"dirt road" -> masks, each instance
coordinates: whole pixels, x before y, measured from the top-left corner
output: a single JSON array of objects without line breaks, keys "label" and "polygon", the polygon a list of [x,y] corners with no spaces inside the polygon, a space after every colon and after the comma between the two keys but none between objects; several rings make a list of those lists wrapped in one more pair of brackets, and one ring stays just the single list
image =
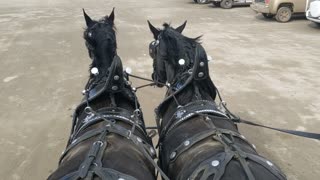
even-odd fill
[{"label": "dirt road", "polygon": [[[202,41],[208,53],[214,59],[210,66],[211,77],[219,88],[229,107],[234,113],[257,122],[277,127],[318,132],[320,127],[320,116],[318,111],[320,107],[320,50],[320,29],[303,18],[295,18],[291,23],[281,24],[271,20],[265,20],[261,15],[257,15],[248,7],[235,8],[226,10],[205,5],[196,5],[186,0],[110,0],[106,1],[100,0],[72,0],[67,2],[62,0],[28,0],[28,2],[20,0],[0,1],[0,113],[0,179],[19,180],[37,180],[44,179],[56,168],[58,159],[65,146],[70,131],[72,111],[82,98],[81,92],[88,75],[88,66],[90,62],[82,37],[84,25],[81,8],[85,8],[90,16],[98,18],[110,13],[112,7],[116,7],[116,20],[118,43],[119,47],[118,52],[125,64],[133,69],[135,73],[149,78],[151,71],[151,60],[148,55],[148,45],[152,38],[146,23],[147,18],[159,26],[165,21],[177,27],[185,20],[189,20],[184,34],[192,38],[204,34]],[[282,168],[290,180],[318,180],[320,175],[320,142],[291,136],[263,129],[241,125],[240,130],[249,140],[256,145],[259,152],[273,161]],[[138,92],[148,124],[154,124],[153,110],[163,97],[163,89],[149,88]],[[144,82],[134,81],[135,86]]]}]

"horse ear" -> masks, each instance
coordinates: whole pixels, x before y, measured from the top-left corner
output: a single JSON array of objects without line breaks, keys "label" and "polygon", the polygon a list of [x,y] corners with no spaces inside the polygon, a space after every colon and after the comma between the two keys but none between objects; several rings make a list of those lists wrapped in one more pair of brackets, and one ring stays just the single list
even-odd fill
[{"label": "horse ear", "polygon": [[175,29],[177,32],[182,33],[185,28],[187,22],[186,20],[183,24]]},{"label": "horse ear", "polygon": [[92,19],[87,15],[84,9],[83,8],[83,12],[87,27],[90,27],[93,23]]},{"label": "horse ear", "polygon": [[151,32],[153,33],[154,37],[154,39],[158,39],[158,35],[160,34],[160,31],[151,24],[149,20],[147,21]]},{"label": "horse ear", "polygon": [[113,24],[115,16],[114,12],[115,8],[114,7],[111,13],[108,18],[108,20],[112,22]]}]

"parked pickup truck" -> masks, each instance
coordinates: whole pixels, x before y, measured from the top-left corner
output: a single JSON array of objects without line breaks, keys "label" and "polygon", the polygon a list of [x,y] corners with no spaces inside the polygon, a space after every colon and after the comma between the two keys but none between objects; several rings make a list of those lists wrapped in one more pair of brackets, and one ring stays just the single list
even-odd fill
[{"label": "parked pickup truck", "polygon": [[275,17],[278,22],[287,22],[291,20],[292,14],[297,13],[304,13],[306,8],[306,0],[254,0],[250,7],[255,11],[258,13],[262,13],[262,15],[266,18],[271,18]]},{"label": "parked pickup truck", "polygon": [[307,0],[306,9],[306,15],[307,19],[316,23],[319,25],[320,25],[320,0]]}]

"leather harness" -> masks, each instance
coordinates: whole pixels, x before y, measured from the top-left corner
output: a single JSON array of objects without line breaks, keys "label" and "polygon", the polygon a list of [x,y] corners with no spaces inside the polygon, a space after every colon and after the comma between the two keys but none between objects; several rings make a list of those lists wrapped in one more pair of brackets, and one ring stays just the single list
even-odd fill
[{"label": "leather harness", "polygon": [[[169,152],[169,156],[165,157],[167,162],[169,162],[169,166],[182,154],[201,141],[210,138],[222,144],[224,148],[224,151],[220,152],[212,157],[203,162],[190,174],[187,169],[182,169],[177,179],[188,179],[192,180],[197,178],[204,179],[211,177],[215,180],[221,179],[224,174],[226,166],[232,159],[236,159],[239,161],[249,180],[255,180],[255,177],[250,169],[246,160],[251,160],[267,169],[271,173],[281,180],[286,179],[286,176],[281,172],[279,168],[269,161],[258,155],[251,153],[244,152],[241,148],[234,143],[234,138],[239,138],[255,150],[255,147],[244,138],[244,136],[235,131],[229,130],[230,129],[217,128],[213,123],[214,120],[223,120],[228,121],[234,124],[230,115],[221,110],[222,108],[218,107],[215,102],[204,100],[198,100],[183,106],[179,105],[177,111],[172,116],[166,125],[160,129],[160,125],[158,127],[160,134],[159,144],[161,150],[161,142],[165,141],[166,136],[170,135],[170,132],[181,124],[186,122],[196,116],[202,117],[209,128],[208,130],[200,132],[185,140]],[[199,57],[199,46],[197,44],[195,60],[192,70],[189,70],[187,79],[183,85],[177,88],[175,92],[167,97],[158,107],[155,111],[157,116],[157,123],[159,124],[166,109],[167,103],[171,100],[187,86],[194,81],[200,81],[209,78],[207,60]],[[169,88],[173,89],[176,87],[172,86]]]},{"label": "leather harness", "polygon": [[[61,178],[60,180],[74,180],[83,179],[90,180],[97,176],[104,180],[117,180],[121,179],[132,180],[137,180],[134,177],[117,171],[116,170],[102,167],[102,160],[104,152],[108,145],[106,138],[107,134],[113,133],[128,139],[134,143],[145,157],[154,165],[156,165],[153,160],[156,156],[155,150],[150,144],[150,140],[147,136],[139,109],[137,109],[133,112],[115,106],[102,108],[96,111],[92,110],[88,103],[100,97],[103,93],[107,93],[111,96],[117,93],[121,93],[126,97],[134,102],[138,107],[135,97],[134,91],[123,92],[130,87],[126,87],[126,79],[123,73],[121,61],[119,57],[116,55],[109,69],[109,72],[104,83],[99,83],[89,80],[85,93],[85,97],[75,111],[73,118],[73,124],[69,143],[66,149],[63,153],[58,164],[61,164],[68,152],[82,142],[90,138],[98,137],[92,145],[85,159],[77,171],[71,173]],[[89,127],[100,122],[104,122],[103,127],[83,132]],[[131,130],[125,128],[115,123],[122,122],[132,126]],[[87,115],[84,120],[80,123],[79,116],[83,110]],[[136,128],[143,136],[142,138],[134,134]]]}]

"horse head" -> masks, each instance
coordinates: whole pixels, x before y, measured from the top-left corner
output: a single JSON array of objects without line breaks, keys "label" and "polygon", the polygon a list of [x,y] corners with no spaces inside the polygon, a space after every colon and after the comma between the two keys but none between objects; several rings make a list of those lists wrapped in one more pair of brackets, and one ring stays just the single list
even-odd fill
[{"label": "horse head", "polygon": [[88,50],[90,58],[92,59],[91,67],[96,67],[98,71],[101,75],[105,75],[107,69],[111,64],[114,57],[117,53],[116,30],[114,23],[115,16],[114,13],[114,8],[110,15],[104,17],[97,21],[91,19],[83,8],[83,12],[86,23],[86,28],[83,36],[85,40],[86,46]]}]

